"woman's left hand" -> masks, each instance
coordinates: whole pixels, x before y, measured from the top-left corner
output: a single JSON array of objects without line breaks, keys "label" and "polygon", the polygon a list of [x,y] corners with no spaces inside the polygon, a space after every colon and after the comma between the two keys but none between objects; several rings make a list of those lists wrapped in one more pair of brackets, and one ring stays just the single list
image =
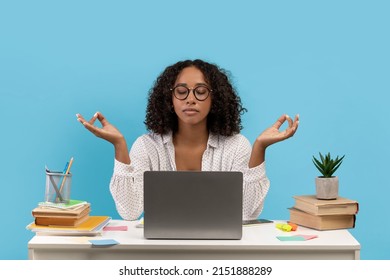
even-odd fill
[{"label": "woman's left hand", "polygon": [[[277,142],[279,142],[291,137],[294,135],[298,128],[299,122],[299,115],[296,115],[294,121],[288,115],[284,114],[270,127],[264,131],[257,137],[256,142],[262,146],[264,148],[265,148]],[[283,131],[279,131],[280,128],[287,119],[288,123],[288,127]]]}]

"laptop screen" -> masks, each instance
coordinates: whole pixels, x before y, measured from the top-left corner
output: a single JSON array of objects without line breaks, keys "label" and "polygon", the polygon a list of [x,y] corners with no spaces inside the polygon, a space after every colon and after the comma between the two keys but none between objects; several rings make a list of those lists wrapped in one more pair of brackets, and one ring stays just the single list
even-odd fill
[{"label": "laptop screen", "polygon": [[243,176],[242,172],[200,171],[146,171],[144,175],[144,236],[148,238],[169,239],[241,239],[242,233],[242,198]]}]

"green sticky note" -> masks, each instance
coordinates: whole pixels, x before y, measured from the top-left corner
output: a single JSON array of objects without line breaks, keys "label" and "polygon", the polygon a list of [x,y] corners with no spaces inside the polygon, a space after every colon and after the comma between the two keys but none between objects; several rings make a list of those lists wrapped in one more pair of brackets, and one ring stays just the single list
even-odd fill
[{"label": "green sticky note", "polygon": [[277,238],[281,241],[305,241],[306,239],[304,237],[300,236],[277,236]]}]

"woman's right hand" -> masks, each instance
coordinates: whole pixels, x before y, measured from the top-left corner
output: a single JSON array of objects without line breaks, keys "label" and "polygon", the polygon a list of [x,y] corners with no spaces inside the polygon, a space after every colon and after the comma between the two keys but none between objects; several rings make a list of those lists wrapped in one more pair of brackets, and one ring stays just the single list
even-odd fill
[{"label": "woman's right hand", "polygon": [[[113,144],[115,149],[115,158],[119,161],[126,164],[130,164],[130,160],[129,155],[127,148],[127,144],[125,139],[118,129],[108,122],[104,116],[99,112],[98,112],[87,122],[81,114],[76,114],[77,120],[84,125],[84,127],[90,131],[96,136],[105,140]],[[101,128],[94,125],[94,124],[97,119],[102,125]]]},{"label": "woman's right hand", "polygon": [[[87,122],[81,114],[76,114],[77,120],[84,125],[84,127],[94,134],[94,135],[107,141],[111,143],[115,146],[117,145],[124,140],[124,138],[120,131],[107,121],[107,120],[100,112],[96,112],[92,118],[88,121]],[[97,119],[101,124],[102,126],[101,128],[94,125],[94,124]]]}]

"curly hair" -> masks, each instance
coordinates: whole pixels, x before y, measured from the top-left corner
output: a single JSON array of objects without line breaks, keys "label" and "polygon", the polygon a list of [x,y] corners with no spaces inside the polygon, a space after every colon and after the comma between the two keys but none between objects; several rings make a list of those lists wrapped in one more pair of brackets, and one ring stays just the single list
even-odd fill
[{"label": "curly hair", "polygon": [[212,97],[211,108],[207,118],[207,122],[208,128],[211,133],[227,136],[231,136],[239,132],[243,128],[241,124],[241,115],[247,110],[242,107],[241,100],[230,82],[228,72],[214,64],[209,63],[199,59],[191,60],[180,61],[166,68],[155,81],[153,86],[149,92],[148,103],[146,113],[145,124],[148,130],[158,134],[164,134],[170,131],[174,133],[178,131],[178,119],[173,109],[172,96],[171,88],[173,87],[178,75],[184,68],[192,66],[200,70],[203,74],[206,81],[212,89]]}]

